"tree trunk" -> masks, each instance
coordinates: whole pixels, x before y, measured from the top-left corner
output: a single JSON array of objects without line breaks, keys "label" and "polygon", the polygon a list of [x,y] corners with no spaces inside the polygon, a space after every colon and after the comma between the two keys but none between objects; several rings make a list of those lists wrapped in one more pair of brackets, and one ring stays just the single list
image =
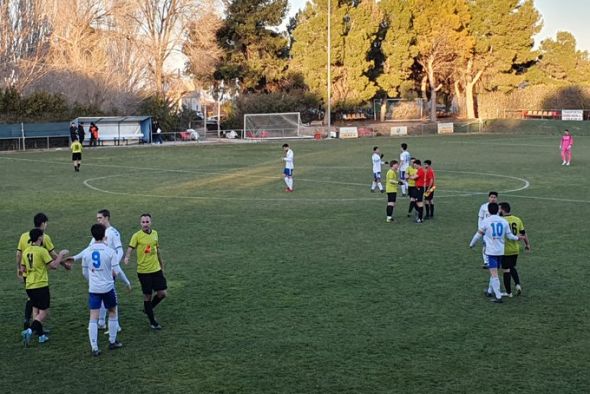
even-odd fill
[{"label": "tree trunk", "polygon": [[473,93],[475,82],[467,82],[465,88],[465,97],[466,103],[467,117],[468,119],[472,119],[476,118],[475,112],[474,99],[474,95]]},{"label": "tree trunk", "polygon": [[437,121],[436,105],[436,93],[437,89],[434,68],[433,63],[433,59],[429,59],[427,66],[427,73],[430,90],[431,95],[430,100],[430,119],[433,123]]}]

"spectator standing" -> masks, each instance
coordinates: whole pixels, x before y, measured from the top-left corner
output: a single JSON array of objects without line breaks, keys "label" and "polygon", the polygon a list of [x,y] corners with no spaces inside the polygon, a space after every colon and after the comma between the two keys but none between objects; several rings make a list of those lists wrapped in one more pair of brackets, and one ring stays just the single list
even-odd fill
[{"label": "spectator standing", "polygon": [[80,142],[80,144],[83,144],[85,137],[85,133],[83,125],[83,123],[79,123],[77,129],[78,135],[78,139]]},{"label": "spectator standing", "polygon": [[77,130],[78,130],[74,122],[73,121],[70,125],[69,130],[70,134],[70,138],[72,142],[79,139],[78,136]]},{"label": "spectator standing", "polygon": [[91,122],[89,129],[91,137],[90,142],[90,146],[96,146],[98,145],[99,135],[99,130],[98,128],[94,122]]}]

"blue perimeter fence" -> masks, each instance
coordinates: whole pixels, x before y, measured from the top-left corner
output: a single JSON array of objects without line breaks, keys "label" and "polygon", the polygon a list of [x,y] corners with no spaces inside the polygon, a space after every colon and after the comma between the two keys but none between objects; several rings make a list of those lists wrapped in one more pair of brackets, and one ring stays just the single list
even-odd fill
[{"label": "blue perimeter fence", "polygon": [[54,122],[50,123],[24,123],[0,124],[0,150],[46,149],[60,147],[65,147],[69,146],[69,128],[70,122]]}]

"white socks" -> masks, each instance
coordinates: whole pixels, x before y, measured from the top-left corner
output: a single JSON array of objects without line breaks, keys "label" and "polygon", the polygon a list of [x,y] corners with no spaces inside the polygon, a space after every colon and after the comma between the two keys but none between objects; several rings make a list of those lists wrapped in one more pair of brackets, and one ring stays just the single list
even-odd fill
[{"label": "white socks", "polygon": [[118,323],[118,319],[117,317],[113,319],[109,318],[108,332],[109,330],[109,342],[113,344],[116,340],[118,330],[119,326]]},{"label": "white socks", "polygon": [[89,320],[88,332],[89,336],[90,344],[93,351],[98,350],[98,327],[97,320]]},{"label": "white socks", "polygon": [[107,310],[104,306],[104,303],[101,302],[101,304],[99,312],[98,324],[100,327],[104,327],[106,324],[106,316]]},{"label": "white socks", "polygon": [[499,278],[495,277],[497,278],[491,278],[490,281],[491,286],[496,297],[496,299],[501,299],[502,297],[500,287],[500,282]]}]

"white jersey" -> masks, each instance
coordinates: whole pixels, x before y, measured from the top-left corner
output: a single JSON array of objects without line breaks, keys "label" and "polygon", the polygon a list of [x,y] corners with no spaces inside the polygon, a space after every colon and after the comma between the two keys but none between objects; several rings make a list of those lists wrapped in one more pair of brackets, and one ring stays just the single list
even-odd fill
[{"label": "white jersey", "polygon": [[373,173],[380,173],[381,171],[382,164],[380,155],[377,153],[373,153],[372,156],[372,169]]},{"label": "white jersey", "polygon": [[400,171],[406,171],[410,164],[411,156],[411,154],[406,150],[407,151],[402,151],[400,155]]},{"label": "white jersey", "polygon": [[90,246],[74,257],[74,260],[82,260],[82,268],[88,272],[89,293],[106,293],[114,288],[113,270],[119,266],[115,251],[101,242],[93,242]]},{"label": "white jersey", "polygon": [[490,216],[488,209],[489,202],[482,204],[479,210],[478,217],[478,229],[481,228],[483,220]]},{"label": "white jersey", "polygon": [[485,254],[489,256],[503,256],[504,252],[505,238],[512,240],[517,241],[518,237],[511,232],[509,224],[505,219],[497,215],[490,215],[482,221],[479,227],[480,232],[484,233],[483,238],[486,247]]},{"label": "white jersey", "polygon": [[[105,235],[106,241],[105,239],[105,244],[115,251],[117,256],[117,263],[120,263],[124,255],[121,239],[118,230],[112,226],[106,227]],[[93,238],[88,245],[91,246],[95,241]]]},{"label": "white jersey", "polygon": [[285,168],[288,169],[294,169],[294,154],[292,150],[290,149],[288,149],[284,158],[283,159],[285,163]]}]

